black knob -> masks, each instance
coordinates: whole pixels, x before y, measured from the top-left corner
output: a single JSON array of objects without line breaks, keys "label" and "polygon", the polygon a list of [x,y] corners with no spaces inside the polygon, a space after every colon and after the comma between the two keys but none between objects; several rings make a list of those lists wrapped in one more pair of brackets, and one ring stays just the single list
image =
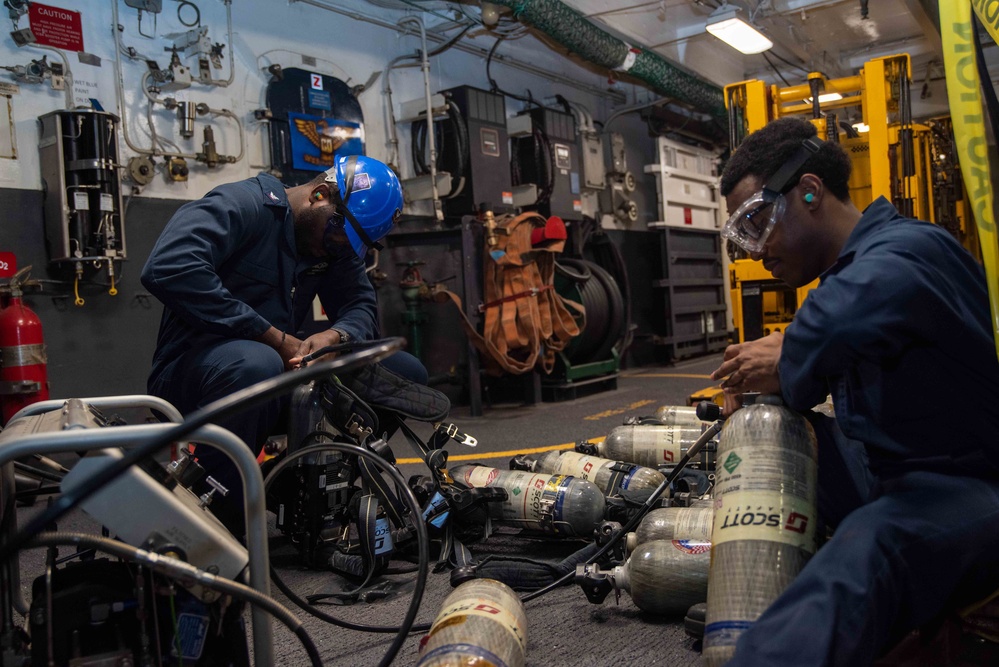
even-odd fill
[{"label": "black knob", "polygon": [[711,401],[701,401],[696,408],[696,414],[698,418],[703,421],[715,421],[721,418],[721,406]]},{"label": "black knob", "polygon": [[454,569],[450,575],[450,585],[454,588],[456,588],[462,584],[477,578],[476,570],[474,566],[462,566]]}]

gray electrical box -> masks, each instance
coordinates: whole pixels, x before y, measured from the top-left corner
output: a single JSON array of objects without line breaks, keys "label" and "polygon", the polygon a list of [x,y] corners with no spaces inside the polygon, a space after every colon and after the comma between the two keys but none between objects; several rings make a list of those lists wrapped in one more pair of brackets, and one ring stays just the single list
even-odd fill
[{"label": "gray electrical box", "polygon": [[[441,92],[459,108],[467,133],[467,157],[462,172],[458,173],[458,161],[452,156],[446,156],[443,169],[450,172],[453,179],[462,179],[461,188],[454,196],[445,199],[444,208],[447,216],[453,218],[476,213],[482,205],[499,212],[512,208],[514,203],[511,181],[509,148],[504,96],[468,86],[462,86]],[[450,142],[456,130],[451,123],[444,123],[441,135],[444,142]]]},{"label": "gray electrical box", "polygon": [[599,134],[589,131],[580,132],[580,143],[583,177],[583,187],[592,190],[601,190],[606,186],[603,143]]},{"label": "gray electrical box", "polygon": [[532,136],[511,139],[513,174],[515,185],[536,184],[539,194],[536,208],[543,216],[558,216],[565,220],[578,220],[582,218],[582,208],[579,149],[577,143],[575,120],[572,115],[548,108],[536,107],[523,113],[532,119]]}]

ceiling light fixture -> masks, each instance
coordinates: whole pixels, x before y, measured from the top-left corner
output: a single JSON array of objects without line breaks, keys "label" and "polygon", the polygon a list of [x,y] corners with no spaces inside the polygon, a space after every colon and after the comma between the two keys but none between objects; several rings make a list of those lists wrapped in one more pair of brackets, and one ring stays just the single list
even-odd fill
[{"label": "ceiling light fixture", "polygon": [[[826,103],[836,101],[843,99],[843,95],[837,92],[833,92],[829,93],[823,93],[819,95],[819,103]],[[808,97],[805,102],[811,105],[813,97]]]},{"label": "ceiling light fixture", "polygon": [[708,17],[705,30],[746,55],[761,53],[773,48],[773,42],[752,25],[737,16],[740,8],[733,5],[723,4]]}]

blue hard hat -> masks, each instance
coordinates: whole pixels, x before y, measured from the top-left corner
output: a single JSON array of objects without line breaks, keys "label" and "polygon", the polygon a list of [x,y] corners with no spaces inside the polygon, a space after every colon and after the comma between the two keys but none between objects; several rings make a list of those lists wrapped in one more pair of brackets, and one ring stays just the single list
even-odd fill
[{"label": "blue hard hat", "polygon": [[403,205],[403,197],[401,185],[395,173],[384,163],[363,155],[337,157],[335,165],[326,171],[326,182],[330,184],[337,200],[337,207],[344,216],[345,232],[351,246],[359,257],[364,257],[368,247],[382,248],[377,242],[390,231],[401,213]]}]

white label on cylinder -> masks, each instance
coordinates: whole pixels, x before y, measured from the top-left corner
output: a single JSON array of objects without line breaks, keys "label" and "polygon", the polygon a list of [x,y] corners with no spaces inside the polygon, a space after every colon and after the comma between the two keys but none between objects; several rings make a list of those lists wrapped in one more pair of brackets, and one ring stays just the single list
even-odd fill
[{"label": "white label on cylinder", "polygon": [[561,454],[559,458],[559,462],[555,471],[558,474],[572,476],[589,481],[593,481],[593,479],[601,467],[606,461],[599,458],[568,451]]},{"label": "white label on cylinder", "polygon": [[502,518],[507,520],[520,521],[537,524],[534,528],[539,529],[543,522],[543,517],[549,513],[550,503],[545,502],[545,496],[547,491],[551,501],[555,499],[560,484],[566,477],[561,475],[533,474],[521,471],[514,471],[504,480],[504,487],[508,491],[509,497],[507,501],[502,504]]},{"label": "white label on cylinder", "polygon": [[483,487],[488,486],[498,477],[499,470],[494,468],[482,466],[476,466],[467,471],[464,476],[467,485],[473,487]]},{"label": "white label on cylinder", "polygon": [[814,513],[817,470],[815,461],[806,455],[778,448],[759,446],[730,449],[719,462],[719,470],[724,469],[725,473],[720,475],[715,489],[716,501],[712,542],[718,544],[733,540],[756,539],[780,542],[815,553],[815,517]]},{"label": "white label on cylinder", "polygon": [[78,191],[73,193],[73,208],[76,210],[89,210],[89,202],[88,193]]},{"label": "white label on cylinder", "polygon": [[114,212],[114,204],[113,195],[105,193],[101,193],[100,198],[100,210],[106,212]]},{"label": "white label on cylinder", "polygon": [[713,512],[707,508],[705,511],[699,511],[692,509],[689,511],[681,512],[677,512],[674,530],[674,536],[682,536],[682,539],[694,540],[698,540],[710,542],[712,534],[712,526]]},{"label": "white label on cylinder", "polygon": [[715,545],[737,540],[762,540],[782,543],[802,549],[810,553],[815,551],[815,518],[810,503],[795,497],[778,493],[758,491],[741,491],[721,497],[721,506],[717,512],[711,539]]},{"label": "white label on cylinder", "polygon": [[466,616],[478,616],[491,619],[511,633],[523,651],[525,647],[526,627],[523,627],[516,616],[507,610],[500,607],[492,600],[479,597],[469,597],[457,601],[441,610],[427,636],[429,638],[438,630],[462,622]]},{"label": "white label on cylinder", "polygon": [[673,463],[679,460],[683,455],[683,451],[681,447],[682,436],[685,429],[677,426],[670,426],[656,429],[656,447],[662,450],[661,462],[666,463]]}]

